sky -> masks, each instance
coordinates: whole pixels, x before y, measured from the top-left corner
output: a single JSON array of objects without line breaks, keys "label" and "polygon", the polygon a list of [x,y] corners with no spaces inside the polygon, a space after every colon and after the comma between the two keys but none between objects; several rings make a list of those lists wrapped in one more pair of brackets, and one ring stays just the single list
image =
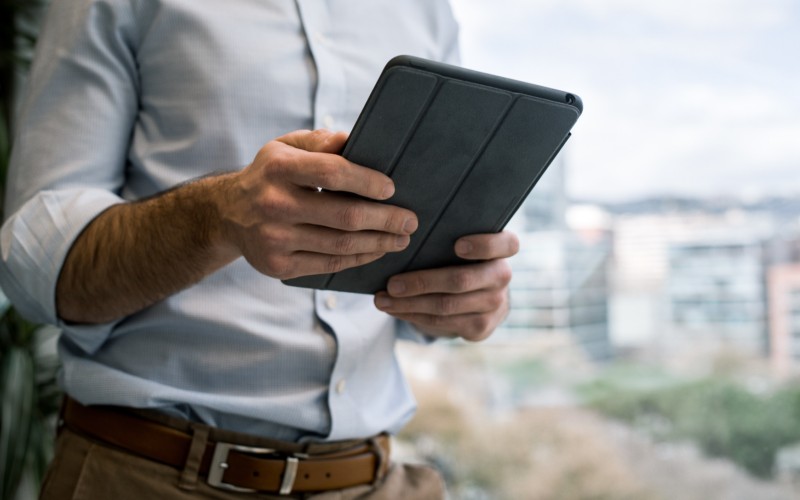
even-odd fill
[{"label": "sky", "polygon": [[462,66],[577,93],[584,101],[584,111],[564,152],[568,193],[575,198],[614,202],[632,200],[654,195],[739,196],[751,199],[771,195],[800,195],[800,2],[793,0],[674,0],[668,1],[606,0],[450,0],[461,27]]}]

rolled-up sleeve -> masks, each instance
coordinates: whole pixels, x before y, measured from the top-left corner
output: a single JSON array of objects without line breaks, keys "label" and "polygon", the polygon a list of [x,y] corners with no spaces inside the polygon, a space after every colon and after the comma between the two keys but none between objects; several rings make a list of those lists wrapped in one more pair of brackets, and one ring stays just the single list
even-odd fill
[{"label": "rolled-up sleeve", "polygon": [[101,344],[110,330],[111,325],[80,327],[64,325],[56,315],[55,287],[63,263],[74,241],[89,222],[109,207],[123,201],[119,195],[125,176],[129,144],[138,106],[138,83],[135,50],[137,39],[134,19],[128,2],[113,0],[54,0],[49,9],[37,48],[15,130],[13,149],[7,182],[5,209],[6,218],[0,234],[0,286],[18,310],[33,321],[59,325],[84,349],[91,351]]}]

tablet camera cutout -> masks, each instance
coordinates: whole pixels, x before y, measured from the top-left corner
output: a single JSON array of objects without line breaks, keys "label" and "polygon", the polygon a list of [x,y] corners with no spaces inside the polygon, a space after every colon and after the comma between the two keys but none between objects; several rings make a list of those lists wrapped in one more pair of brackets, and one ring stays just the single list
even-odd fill
[{"label": "tablet camera cutout", "polygon": [[575,96],[571,94],[566,94],[565,98],[566,102],[566,103],[571,105],[575,103]]}]

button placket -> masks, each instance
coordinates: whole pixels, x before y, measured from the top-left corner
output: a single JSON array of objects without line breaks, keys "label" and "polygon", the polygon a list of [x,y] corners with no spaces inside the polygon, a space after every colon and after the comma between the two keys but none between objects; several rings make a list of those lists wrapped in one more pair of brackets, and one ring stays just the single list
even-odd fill
[{"label": "button placket", "polygon": [[332,293],[331,293],[326,296],[324,301],[325,305],[325,306],[328,310],[332,310],[336,309],[337,305],[337,296]]},{"label": "button placket", "polygon": [[326,2],[315,0],[308,1],[302,0],[297,0],[298,5],[307,40],[318,75],[314,103],[314,128],[321,128],[334,129],[337,123],[335,116],[342,111],[346,104],[346,79],[342,65],[338,60],[334,50],[335,48],[327,35],[330,29],[331,16]]}]

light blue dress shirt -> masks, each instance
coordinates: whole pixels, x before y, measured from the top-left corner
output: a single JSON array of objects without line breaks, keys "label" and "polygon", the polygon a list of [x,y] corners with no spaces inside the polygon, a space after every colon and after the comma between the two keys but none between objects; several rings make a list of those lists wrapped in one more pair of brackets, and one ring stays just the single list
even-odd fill
[{"label": "light blue dress shirt", "polygon": [[150,196],[200,175],[247,166],[264,142],[293,130],[319,128],[350,130],[384,64],[394,55],[409,54],[451,62],[457,62],[457,27],[447,0],[54,0],[47,16],[20,113],[8,183],[7,218],[0,235],[0,285],[18,309],[32,319],[61,326],[62,386],[82,403],[154,408],[223,428],[284,439],[344,439],[397,431],[413,414],[415,403],[393,355],[396,338],[416,335],[410,327],[375,309],[370,296],[292,288],[257,273],[242,259],[206,277],[202,282],[115,323],[91,326],[66,325],[56,316],[55,283],[69,248],[85,226],[108,206]]}]

